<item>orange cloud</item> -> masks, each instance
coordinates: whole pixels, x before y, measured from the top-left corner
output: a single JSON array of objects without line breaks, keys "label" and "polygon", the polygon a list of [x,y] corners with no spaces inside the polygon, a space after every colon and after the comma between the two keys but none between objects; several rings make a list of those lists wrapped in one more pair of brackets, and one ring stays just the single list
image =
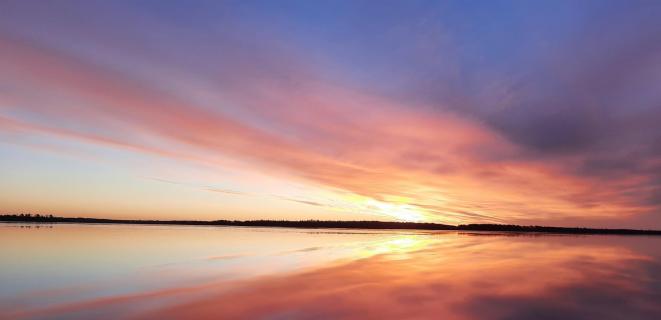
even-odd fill
[{"label": "orange cloud", "polygon": [[[22,114],[37,114],[48,119],[48,124],[7,116],[0,117],[3,129],[52,136],[211,165],[222,165],[218,159],[230,157],[252,165],[257,170],[269,170],[274,176],[301,181],[337,194],[337,199],[317,204],[342,210],[375,211],[381,215],[404,219],[407,214],[375,210],[375,203],[391,203],[390,208],[406,207],[410,214],[427,220],[454,223],[477,222],[509,222],[581,217],[622,217],[649,211],[652,207],[643,204],[634,196],[616,192],[631,180],[645,177],[631,177],[606,184],[600,178],[571,175],[562,165],[518,156],[520,150],[493,130],[474,120],[445,112],[433,112],[422,106],[371,95],[312,77],[299,83],[275,80],[254,70],[245,70],[255,81],[239,78],[243,86],[240,91],[222,92],[225,98],[212,102],[218,105],[241,106],[252,120],[229,116],[228,112],[199,105],[186,98],[137,80],[109,68],[5,37],[0,39],[2,67],[19,83],[39,90],[39,94],[15,92],[5,99],[17,103]],[[343,197],[344,192],[356,197]],[[13,110],[5,105],[8,114]]]}]

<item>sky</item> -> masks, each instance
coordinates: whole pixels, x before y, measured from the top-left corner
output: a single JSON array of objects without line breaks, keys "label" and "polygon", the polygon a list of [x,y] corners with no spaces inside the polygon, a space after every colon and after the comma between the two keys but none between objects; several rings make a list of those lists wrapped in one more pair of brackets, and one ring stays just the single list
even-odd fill
[{"label": "sky", "polygon": [[661,1],[100,1],[1,1],[0,9],[0,213],[35,213],[71,216],[146,219],[299,219],[420,221],[447,223],[501,223],[575,226],[661,228],[661,20]]}]

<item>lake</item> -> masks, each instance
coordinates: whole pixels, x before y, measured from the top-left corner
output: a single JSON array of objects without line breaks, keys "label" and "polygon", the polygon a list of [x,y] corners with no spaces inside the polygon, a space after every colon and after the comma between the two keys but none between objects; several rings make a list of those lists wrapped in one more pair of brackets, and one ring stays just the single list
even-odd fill
[{"label": "lake", "polygon": [[556,235],[448,231],[443,232],[372,230],[257,228],[227,227],[54,224],[0,224],[0,319],[167,319],[180,318],[203,319],[427,319],[661,319],[661,237],[644,236]]}]

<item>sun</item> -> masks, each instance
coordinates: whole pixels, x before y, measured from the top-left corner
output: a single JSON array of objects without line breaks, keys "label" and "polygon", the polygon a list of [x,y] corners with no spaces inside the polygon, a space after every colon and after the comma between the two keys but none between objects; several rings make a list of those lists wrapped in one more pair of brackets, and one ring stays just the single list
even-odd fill
[{"label": "sun", "polygon": [[420,222],[425,220],[425,217],[422,213],[418,208],[414,206],[409,204],[405,204],[391,203],[379,201],[372,199],[367,203],[368,207],[372,209],[377,213],[394,218],[400,221],[407,222]]}]

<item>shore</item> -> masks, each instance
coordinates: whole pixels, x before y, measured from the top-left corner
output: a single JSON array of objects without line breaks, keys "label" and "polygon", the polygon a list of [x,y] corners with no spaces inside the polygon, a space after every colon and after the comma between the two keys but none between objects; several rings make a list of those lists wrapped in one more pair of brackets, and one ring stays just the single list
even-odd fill
[{"label": "shore", "polygon": [[611,229],[566,227],[536,226],[509,225],[503,224],[463,224],[458,226],[435,223],[406,222],[366,221],[333,221],[311,220],[292,221],[282,220],[218,220],[210,221],[188,220],[137,220],[73,217],[62,217],[39,215],[0,215],[0,222],[47,223],[71,223],[157,225],[230,226],[300,228],[309,229],[331,228],[352,229],[394,229],[417,230],[444,230],[467,231],[484,231],[571,234],[605,234],[628,235],[661,235],[661,230]]}]

